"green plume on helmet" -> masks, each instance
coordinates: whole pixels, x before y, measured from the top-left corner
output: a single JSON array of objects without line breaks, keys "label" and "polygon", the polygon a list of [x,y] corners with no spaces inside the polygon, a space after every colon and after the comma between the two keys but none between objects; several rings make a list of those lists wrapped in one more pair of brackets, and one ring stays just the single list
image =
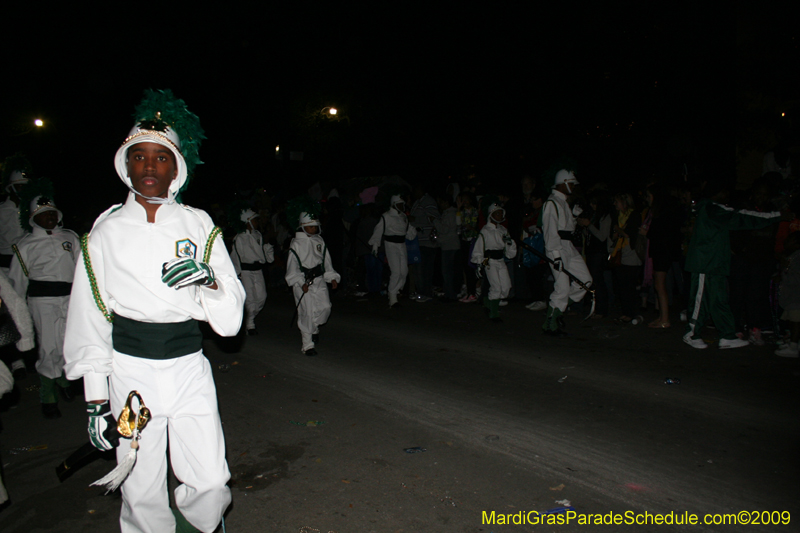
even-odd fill
[{"label": "green plume on helmet", "polygon": [[392,184],[380,188],[375,200],[376,205],[378,205],[382,208],[387,209],[391,207],[391,200],[392,196],[399,195],[405,199],[410,192],[408,187],[398,184]]},{"label": "green plume on helmet", "polygon": [[299,220],[301,214],[306,213],[314,219],[318,220],[320,213],[320,205],[308,196],[308,195],[304,195],[292,199],[287,204],[286,210],[287,216],[287,222],[292,225],[293,228],[297,229],[300,227]]},{"label": "green plume on helmet", "polygon": [[198,116],[189,111],[184,101],[174,96],[170,89],[158,90],[146,89],[142,101],[135,107],[134,119],[146,129],[165,131],[168,126],[179,136],[181,145],[180,150],[186,162],[188,178],[187,183],[193,173],[195,166],[202,163],[199,157],[199,149],[202,142],[206,138]]},{"label": "green plume on helmet", "polygon": [[226,208],[226,216],[229,226],[236,234],[244,232],[247,228],[246,223],[241,220],[241,216],[244,210],[252,209],[250,204],[244,200],[238,199],[231,203]]},{"label": "green plume on helmet", "polygon": [[488,222],[489,217],[488,208],[493,204],[501,205],[499,199],[496,195],[486,195],[481,198],[480,203],[480,207],[481,211]]},{"label": "green plume on helmet", "polygon": [[24,174],[30,175],[32,169],[31,164],[25,156],[21,154],[15,154],[6,158],[3,164],[2,173],[3,186],[9,185],[8,184],[11,174],[17,171],[21,172]]},{"label": "green plume on helmet", "polygon": [[564,169],[571,172],[577,173],[577,161],[573,158],[564,156],[555,161],[542,175],[542,185],[545,191],[548,191],[554,187],[556,174],[561,170]]},{"label": "green plume on helmet", "polygon": [[40,178],[35,180],[31,180],[20,192],[19,218],[22,228],[31,233],[33,229],[30,223],[30,203],[38,196],[46,197],[54,201],[54,187],[52,182],[46,178]]}]

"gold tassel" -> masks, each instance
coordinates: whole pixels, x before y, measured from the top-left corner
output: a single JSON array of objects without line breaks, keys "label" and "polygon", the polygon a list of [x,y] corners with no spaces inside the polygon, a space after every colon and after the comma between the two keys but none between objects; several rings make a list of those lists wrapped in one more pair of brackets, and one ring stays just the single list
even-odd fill
[{"label": "gold tassel", "polygon": [[[151,417],[151,413],[144,403],[138,391],[131,391],[118,422],[118,430],[124,437],[131,436],[131,449],[111,472],[102,478],[94,482],[89,486],[99,486],[107,488],[106,493],[115,491],[127,478],[136,464],[139,445],[140,432],[145,426]],[[132,413],[131,402],[134,397],[138,399],[140,406],[134,418]]]}]

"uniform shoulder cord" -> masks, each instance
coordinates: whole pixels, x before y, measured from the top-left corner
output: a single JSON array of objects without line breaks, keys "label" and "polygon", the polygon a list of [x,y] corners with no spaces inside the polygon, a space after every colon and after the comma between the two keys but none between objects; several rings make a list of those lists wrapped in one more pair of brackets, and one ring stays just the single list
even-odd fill
[{"label": "uniform shoulder cord", "polygon": [[16,244],[12,244],[12,248],[21,266],[22,270],[26,277],[29,277],[29,274],[25,264],[21,256],[21,254]]},{"label": "uniform shoulder cord", "polygon": [[222,234],[222,230],[219,226],[215,226],[210,233],[206,243],[203,258],[203,262],[208,264],[211,256],[213,246],[216,239],[218,235]]},{"label": "uniform shoulder cord", "polygon": [[96,278],[92,267],[88,244],[89,238],[89,233],[85,233],[81,238],[81,247],[83,255],[84,265],[95,302],[98,308],[109,323],[113,323],[113,314],[109,313],[103,301],[98,287]]}]

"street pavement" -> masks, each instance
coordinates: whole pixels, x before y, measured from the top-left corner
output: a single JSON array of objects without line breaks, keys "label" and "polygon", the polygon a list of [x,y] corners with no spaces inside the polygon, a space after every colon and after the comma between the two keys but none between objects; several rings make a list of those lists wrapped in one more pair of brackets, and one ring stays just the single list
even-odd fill
[{"label": "street pavement", "polygon": [[[401,309],[389,310],[385,301],[335,293],[330,323],[323,328],[316,358],[300,354],[300,333],[290,322],[294,304],[288,291],[272,288],[255,337],[207,338],[204,349],[214,369],[227,444],[233,503],[226,516],[225,532],[360,532],[747,531],[765,526],[721,525],[583,525],[578,516],[640,519],[646,513],[676,516],[769,511],[759,519],[791,521],[780,530],[800,530],[800,423],[797,416],[800,362],[773,356],[774,346],[695,350],[681,343],[682,324],[663,330],[567,316],[570,338],[552,339],[539,333],[543,314],[527,311],[519,301],[501,308],[502,324],[490,323],[477,304],[402,301]],[[98,459],[59,484],[54,467],[87,440],[83,399],[60,405],[63,417],[52,422],[41,418],[35,387],[35,375],[21,382],[20,406],[1,412],[0,455],[11,503],[0,511],[0,532],[118,532],[119,496],[88,485],[115,466],[111,458]],[[568,524],[501,524],[501,515],[510,521],[567,506],[577,513]],[[707,329],[703,337],[712,342],[716,331]],[[666,378],[679,378],[680,383],[666,384]]]}]

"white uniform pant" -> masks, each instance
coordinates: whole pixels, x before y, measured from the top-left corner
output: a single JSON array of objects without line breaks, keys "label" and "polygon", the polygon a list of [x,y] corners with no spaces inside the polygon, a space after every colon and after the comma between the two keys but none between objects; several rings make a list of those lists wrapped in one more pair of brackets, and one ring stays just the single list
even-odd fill
[{"label": "white uniform pant", "polygon": [[246,293],[245,309],[246,330],[255,329],[255,318],[264,307],[267,297],[266,285],[264,276],[262,270],[256,271],[242,271],[240,277],[241,281]]},{"label": "white uniform pant", "polygon": [[407,250],[405,242],[401,243],[396,243],[385,241],[385,251],[390,272],[390,276],[388,288],[389,301],[391,305],[397,301],[397,294],[403,289],[408,273],[408,265]]},{"label": "white uniform pant", "polygon": [[39,374],[47,378],[56,379],[63,374],[64,361],[63,350],[67,315],[70,297],[65,295],[60,297],[34,297],[28,298],[28,304],[35,326],[38,345],[38,359],[35,366]]},{"label": "white uniform pant", "polygon": [[[110,377],[111,412],[118,417],[131,390],[138,390],[153,416],[141,434],[137,461],[130,475],[122,486],[123,503],[120,520],[122,533],[162,533],[175,531],[175,519],[170,509],[167,487],[167,444],[173,472],[181,484],[174,491],[176,505],[186,519],[199,530],[210,533],[215,530],[231,500],[230,489],[225,485],[231,476],[225,459],[225,445],[218,409],[216,391],[209,362],[201,352],[166,360],[151,360],[124,355],[113,351],[113,372]],[[121,439],[116,455],[119,462],[130,450],[130,439]],[[134,399],[132,408],[139,404]]]},{"label": "white uniform pant", "polygon": [[[550,296],[549,305],[553,308],[564,312],[570,300],[577,302],[583,298],[586,292],[581,286],[574,282],[571,282],[569,276],[563,272],[556,271],[551,265],[551,270],[555,279],[554,289]],[[562,249],[561,256],[563,267],[581,281],[588,286],[592,283],[592,279],[585,262],[581,256],[571,243]],[[548,253],[547,256],[552,259],[554,258]]]},{"label": "white uniform pant", "polygon": [[488,296],[488,300],[498,300],[508,297],[511,287],[511,282],[507,266],[504,260],[490,259],[485,270],[486,278],[490,285]]},{"label": "white uniform pant", "polygon": [[315,344],[312,340],[312,335],[319,333],[319,326],[326,324],[331,312],[331,305],[327,285],[322,278],[316,278],[313,284],[308,286],[308,292],[303,295],[302,287],[294,286],[293,291],[295,299],[295,303],[301,302],[297,310],[298,315],[297,324],[301,332],[302,342],[302,350],[305,351],[314,348]]}]

